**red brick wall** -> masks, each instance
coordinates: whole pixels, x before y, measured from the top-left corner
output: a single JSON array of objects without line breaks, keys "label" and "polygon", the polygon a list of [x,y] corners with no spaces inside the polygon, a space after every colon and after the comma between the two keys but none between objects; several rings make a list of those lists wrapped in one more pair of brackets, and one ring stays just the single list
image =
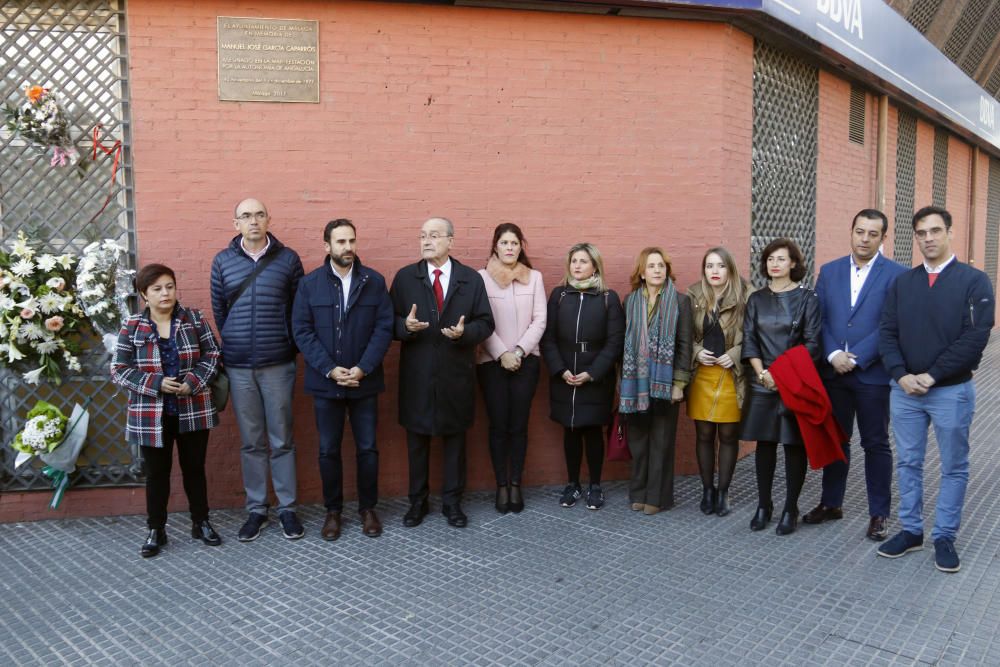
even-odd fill
[{"label": "red brick wall", "polygon": [[[573,242],[592,241],[602,250],[612,285],[624,294],[633,258],[647,244],[661,244],[672,254],[681,286],[695,281],[703,249],[722,240],[745,262],[749,253],[752,38],[724,24],[365,2],[210,2],[129,2],[129,33],[139,262],[165,261],[178,271],[182,303],[209,310],[208,274],[212,257],[233,235],[231,207],[249,195],[264,200],[273,215],[272,232],[300,253],[308,271],[322,261],[321,229],[329,218],[346,215],[358,223],[361,258],[391,280],[397,268],[418,258],[417,232],[425,217],[442,214],[456,221],[455,257],[476,267],[484,263],[493,227],[514,220],[525,229],[531,254],[550,288],[561,278],[564,253]],[[321,104],[236,103],[217,100],[216,17],[222,15],[318,19],[321,50]],[[406,493],[405,433],[396,425],[397,349],[386,358],[388,391],[380,403],[381,492],[388,496]],[[525,484],[561,483],[565,478],[560,429],[548,419],[547,385],[543,380],[533,410]],[[211,502],[214,507],[243,505],[238,438],[231,411],[211,438],[208,468]],[[300,393],[295,415],[301,502],[320,501],[311,399]],[[143,512],[141,489],[70,491],[62,514]],[[484,411],[469,436],[469,488],[491,488],[494,482],[486,450]],[[0,521],[55,515],[43,510],[46,494],[5,494],[0,501]],[[680,431],[679,470],[693,473],[693,430],[685,417]],[[608,465],[606,477],[627,477],[626,466]],[[170,509],[187,506],[178,482]],[[352,446],[347,445],[345,467],[353,469]],[[347,473],[348,492],[353,495],[353,474]]]},{"label": "red brick wall", "polygon": [[849,141],[850,96],[851,82],[821,70],[819,80],[819,115],[816,220],[816,266],[809,268],[815,276],[824,263],[850,252],[851,220],[859,210],[874,206],[876,193],[877,130],[877,105],[873,96],[866,94],[866,132],[864,145]]}]

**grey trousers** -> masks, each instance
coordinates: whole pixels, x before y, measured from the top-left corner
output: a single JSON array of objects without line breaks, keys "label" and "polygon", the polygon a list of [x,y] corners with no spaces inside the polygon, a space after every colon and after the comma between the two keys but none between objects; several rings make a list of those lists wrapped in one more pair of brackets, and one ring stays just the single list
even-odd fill
[{"label": "grey trousers", "polygon": [[676,431],[680,403],[668,405],[666,414],[631,414],[627,416],[628,445],[633,458],[629,491],[630,502],[650,505],[666,510],[674,505],[674,476]]},{"label": "grey trousers", "polygon": [[230,380],[231,403],[236,416],[242,440],[241,461],[247,511],[267,515],[267,483],[269,466],[279,512],[295,509],[296,495],[296,468],[292,426],[293,391],[296,374],[295,361],[253,369],[226,367]]}]

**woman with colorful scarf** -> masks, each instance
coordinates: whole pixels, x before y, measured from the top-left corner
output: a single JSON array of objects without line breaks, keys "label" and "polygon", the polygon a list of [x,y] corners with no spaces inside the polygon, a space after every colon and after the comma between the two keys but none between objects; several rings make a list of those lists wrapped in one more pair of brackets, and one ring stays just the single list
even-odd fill
[{"label": "woman with colorful scarf", "polygon": [[692,317],[689,298],[676,290],[669,257],[660,247],[647,247],[639,254],[631,278],[632,291],[625,299],[626,326],[618,411],[626,416],[629,448],[633,458],[629,493],[632,510],[652,514],[673,507],[675,444],[679,405],[690,377],[692,346]]},{"label": "woman with colorful scarf", "polygon": [[524,505],[521,483],[527,447],[527,429],[531,405],[538,383],[540,370],[539,343],[546,326],[546,297],[541,273],[533,269],[527,255],[524,235],[516,224],[504,223],[496,227],[487,266],[479,272],[483,278],[495,322],[495,332],[480,345],[477,356],[477,373],[489,419],[489,447],[497,484],[495,507],[499,513],[522,512]]},{"label": "woman with colorful scarf", "polygon": [[551,292],[547,306],[547,326],[542,339],[541,350],[550,374],[550,417],[565,428],[563,442],[569,481],[560,498],[561,507],[572,508],[583,495],[579,478],[585,448],[590,477],[590,483],[585,500],[588,509],[599,510],[605,502],[601,479],[604,451],[603,427],[610,422],[615,386],[614,366],[620,357],[624,331],[624,316],[619,296],[606,286],[601,255],[590,243],[578,243],[567,254],[565,279]]}]

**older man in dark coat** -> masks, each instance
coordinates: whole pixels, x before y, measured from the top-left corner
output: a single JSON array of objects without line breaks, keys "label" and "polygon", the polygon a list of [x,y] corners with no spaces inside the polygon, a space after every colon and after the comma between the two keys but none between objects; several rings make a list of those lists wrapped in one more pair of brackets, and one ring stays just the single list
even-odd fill
[{"label": "older man in dark coat", "polygon": [[468,521],[459,504],[466,480],[465,432],[473,423],[475,400],[475,349],[494,331],[494,322],[484,283],[478,272],[449,257],[455,230],[450,220],[435,217],[425,221],[420,232],[421,261],[402,268],[395,276],[390,292],[395,313],[394,336],[402,342],[400,362],[399,422],[407,431],[410,507],[404,518],[404,526],[411,527],[419,525],[428,511],[429,446],[432,436],[441,436],[443,441],[444,467],[441,510],[452,527],[464,527]]}]

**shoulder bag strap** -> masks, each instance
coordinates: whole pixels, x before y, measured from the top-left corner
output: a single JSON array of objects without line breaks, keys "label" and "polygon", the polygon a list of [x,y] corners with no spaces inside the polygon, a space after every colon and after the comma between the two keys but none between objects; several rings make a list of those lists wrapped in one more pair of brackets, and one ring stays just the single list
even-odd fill
[{"label": "shoulder bag strap", "polygon": [[255,279],[263,270],[268,265],[275,260],[279,253],[276,252],[257,261],[253,271],[243,282],[239,287],[235,294],[229,301],[228,308],[231,309]]}]

